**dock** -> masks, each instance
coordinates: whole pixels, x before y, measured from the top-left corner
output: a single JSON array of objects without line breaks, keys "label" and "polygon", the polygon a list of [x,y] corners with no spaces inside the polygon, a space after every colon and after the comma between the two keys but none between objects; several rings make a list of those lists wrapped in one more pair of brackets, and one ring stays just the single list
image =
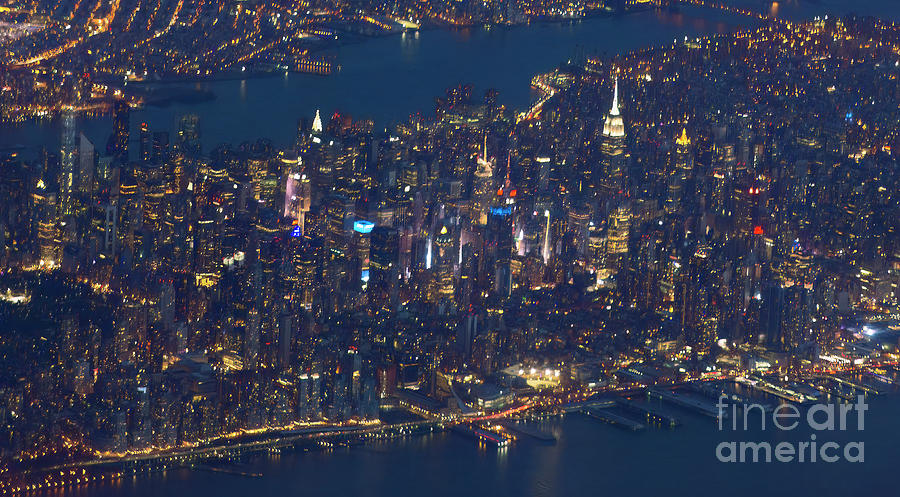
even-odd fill
[{"label": "dock", "polygon": [[896,386],[900,386],[900,381],[879,373],[871,371],[867,371],[863,373],[875,380],[887,385]]},{"label": "dock", "polygon": [[788,401],[801,404],[810,401],[814,401],[815,398],[807,396],[801,393],[777,386],[758,378],[748,377],[750,378],[739,377],[734,379],[735,382]]},{"label": "dock", "polygon": [[645,425],[617,414],[605,409],[586,408],[583,412],[588,416],[603,422],[632,431],[637,431],[645,429]]},{"label": "dock", "polygon": [[518,434],[527,436],[545,442],[555,443],[557,440],[554,435],[523,422],[508,421],[500,424],[508,430]]},{"label": "dock", "polygon": [[876,395],[880,395],[881,391],[874,387],[866,384],[858,383],[835,376],[827,376],[836,382],[842,385],[848,386],[856,390],[864,392],[868,394]]},{"label": "dock", "polygon": [[[648,395],[687,409],[691,410],[700,414],[718,419],[720,413],[718,408],[713,404],[696,398],[678,394],[674,392],[661,389],[655,388],[648,391]],[[727,411],[723,410],[721,413],[723,417],[727,417]]]},{"label": "dock", "polygon": [[469,438],[473,438],[480,442],[484,442],[497,447],[504,447],[508,445],[510,440],[508,435],[503,434],[464,424],[458,424],[452,427],[453,432]]},{"label": "dock", "polygon": [[852,395],[847,394],[837,387],[825,385],[816,385],[817,390],[827,395],[839,398],[848,401],[854,400]]},{"label": "dock", "polygon": [[647,420],[658,424],[666,425],[673,427],[680,424],[679,420],[675,417],[661,411],[649,405],[636,402],[626,398],[617,399],[617,404],[624,410],[640,414],[646,417]]}]

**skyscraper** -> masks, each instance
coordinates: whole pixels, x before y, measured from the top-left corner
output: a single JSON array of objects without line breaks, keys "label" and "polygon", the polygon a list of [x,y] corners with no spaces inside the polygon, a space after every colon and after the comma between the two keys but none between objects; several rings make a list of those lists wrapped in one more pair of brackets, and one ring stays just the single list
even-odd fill
[{"label": "skyscraper", "polygon": [[93,185],[96,159],[95,154],[95,149],[93,143],[82,133],[80,134],[79,157],[78,191],[84,197],[89,197],[93,190]]},{"label": "skyscraper", "polygon": [[60,156],[59,199],[59,213],[61,218],[65,218],[74,214],[75,209],[74,205],[75,179],[76,172],[75,165],[75,131],[74,112],[69,108],[63,115],[62,122],[63,126]]},{"label": "skyscraper", "polygon": [[494,190],[493,172],[494,168],[494,162],[487,157],[487,137],[485,137],[485,142],[483,153],[477,160],[477,168],[474,176],[472,202],[473,219],[477,224],[484,225],[487,223],[488,211]]},{"label": "skyscraper", "polygon": [[608,196],[614,196],[625,187],[624,175],[626,168],[627,155],[625,145],[626,134],[623,119],[619,111],[618,82],[616,77],[612,106],[605,120],[601,140],[601,155],[602,177],[600,183],[604,194]]},{"label": "skyscraper", "polygon": [[115,156],[125,163],[128,159],[128,145],[130,129],[130,107],[127,101],[120,99],[114,103],[113,128],[113,144],[112,151]]}]

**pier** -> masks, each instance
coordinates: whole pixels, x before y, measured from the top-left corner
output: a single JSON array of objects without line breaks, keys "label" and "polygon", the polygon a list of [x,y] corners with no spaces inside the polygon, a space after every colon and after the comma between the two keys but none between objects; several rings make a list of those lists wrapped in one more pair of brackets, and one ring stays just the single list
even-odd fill
[{"label": "pier", "polygon": [[645,429],[645,425],[617,414],[605,409],[587,408],[583,412],[588,416],[603,422],[632,431],[637,431]]},{"label": "pier", "polygon": [[882,383],[887,385],[900,386],[900,381],[879,373],[871,371],[865,371],[863,374],[870,377],[875,380]]},{"label": "pier", "polygon": [[459,424],[452,427],[453,432],[469,438],[473,438],[481,442],[498,447],[503,447],[509,444],[509,439],[508,435],[483,429],[479,427],[463,424]]},{"label": "pier", "polygon": [[555,443],[557,441],[556,437],[552,434],[522,422],[508,421],[500,424],[507,430],[545,442]]},{"label": "pier", "polygon": [[648,421],[659,424],[667,425],[671,427],[677,426],[680,422],[677,418],[666,413],[649,405],[636,402],[626,398],[617,399],[617,404],[624,410],[640,414],[646,417]]},{"label": "pier", "polygon": [[820,378],[827,378],[832,380],[842,385],[851,387],[856,390],[861,391],[868,394],[876,395],[880,395],[881,391],[869,385],[858,383],[835,376],[824,376]]},{"label": "pier", "polygon": [[733,380],[738,383],[788,401],[801,404],[805,402],[815,400],[814,398],[767,382],[764,380],[757,378],[738,377]]},{"label": "pier", "polygon": [[[691,410],[700,414],[718,419],[720,414],[719,410],[715,405],[696,398],[678,394],[674,392],[661,389],[655,388],[648,391],[648,395],[687,409]],[[723,411],[722,416],[727,418],[727,412]]]},{"label": "pier", "polygon": [[853,400],[853,396],[846,393],[839,387],[821,384],[815,386],[817,390],[827,395],[839,398],[844,400],[849,401]]}]

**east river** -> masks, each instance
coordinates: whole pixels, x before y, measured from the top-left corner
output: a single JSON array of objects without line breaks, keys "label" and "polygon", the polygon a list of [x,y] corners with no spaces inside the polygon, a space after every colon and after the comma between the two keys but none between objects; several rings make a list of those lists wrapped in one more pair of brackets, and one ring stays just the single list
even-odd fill
[{"label": "east river", "polygon": [[[447,432],[349,448],[251,457],[248,463],[262,478],[182,469],[99,485],[71,488],[51,495],[108,496],[380,496],[463,495],[568,496],[685,495],[707,496],[808,495],[827,496],[870,494],[897,495],[896,462],[900,453],[900,396],[896,393],[871,399],[864,430],[817,433],[819,443],[864,441],[865,462],[721,463],[715,456],[720,441],[810,441],[811,430],[720,432],[712,419],[674,409],[683,424],[675,429],[650,429],[633,434],[576,413],[545,421],[544,427],[559,438],[555,445],[522,439],[503,449],[481,448],[472,440]],[[684,8],[678,13],[647,12],[619,17],[494,29],[437,30],[374,39],[333,50],[342,70],[328,77],[297,74],[197,83],[218,97],[203,103],[150,107],[133,112],[132,123],[148,122],[152,130],[171,130],[178,114],[193,113],[200,117],[204,147],[265,137],[282,146],[293,142],[298,118],[339,111],[386,126],[419,111],[431,113],[434,98],[451,85],[470,82],[478,92],[490,87],[500,89],[500,101],[513,109],[526,106],[532,98],[528,82],[535,73],[549,71],[577,53],[612,53],[755,25],[758,21],[696,8]],[[794,20],[832,12],[900,18],[900,2],[893,0],[818,0],[807,2],[790,1],[766,7]],[[40,146],[59,147],[59,123],[50,120],[0,129],[0,147],[25,146],[27,154]],[[109,117],[79,118],[78,128],[101,147],[112,128]],[[740,0],[739,4],[761,8],[763,1]]]},{"label": "east river", "polygon": [[[263,137],[286,147],[295,141],[297,120],[303,117],[311,120],[318,108],[325,117],[336,110],[356,118],[373,119],[381,128],[417,112],[433,113],[434,98],[443,94],[446,88],[462,83],[473,83],[477,95],[489,87],[500,90],[500,102],[511,108],[525,108],[531,100],[530,79],[536,74],[552,70],[578,54],[612,54],[652,45],[670,44],[675,39],[719,33],[756,25],[760,21],[707,9],[683,6],[678,13],[650,11],[628,15],[569,22],[539,22],[526,26],[466,29],[462,30],[426,29],[420,32],[372,39],[329,51],[342,69],[329,77],[294,73],[252,78],[193,83],[216,94],[214,100],[196,103],[176,103],[163,107],[150,106],[132,113],[132,129],[146,121],[152,130],[174,130],[177,116],[187,113],[198,114],[205,151],[222,142],[238,143]],[[792,0],[768,7],[780,16],[795,19],[805,19],[832,12],[900,18],[900,2],[893,0]],[[38,146],[59,147],[61,129],[58,120],[46,120],[15,126],[0,127],[0,148],[23,146],[35,153]],[[77,126],[102,150],[112,129],[109,115],[95,118],[79,118]],[[762,9],[764,2],[758,0],[731,0],[737,5]]]}]

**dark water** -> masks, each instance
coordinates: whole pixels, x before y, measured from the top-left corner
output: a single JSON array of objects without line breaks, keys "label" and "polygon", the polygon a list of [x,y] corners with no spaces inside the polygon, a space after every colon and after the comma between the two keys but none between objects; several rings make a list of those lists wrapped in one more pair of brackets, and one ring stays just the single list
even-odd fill
[{"label": "dark water", "polygon": [[[543,23],[507,28],[452,30],[431,29],[420,32],[374,39],[333,50],[341,70],[329,77],[293,74],[248,79],[199,83],[200,87],[213,91],[219,98],[208,102],[151,107],[132,113],[132,130],[145,121],[155,130],[172,130],[177,116],[188,112],[200,115],[204,147],[265,137],[283,146],[294,142],[298,118],[311,118],[319,108],[325,116],[337,110],[355,117],[373,119],[382,127],[417,112],[432,113],[434,98],[442,94],[447,87],[462,83],[472,83],[478,92],[490,87],[501,90],[500,102],[517,109],[530,103],[530,79],[534,74],[551,70],[579,53],[617,53],[645,46],[669,43],[676,38],[724,32],[754,25],[759,21],[706,9],[683,7],[679,13],[646,12],[611,18],[594,18],[576,22]],[[769,8],[786,17],[804,19],[827,12],[873,14],[894,18],[900,13],[900,0],[841,0],[787,1],[773,6],[758,0],[732,0],[734,4],[760,9]],[[56,119],[0,129],[0,148],[20,145],[58,147],[60,126]],[[79,120],[79,129],[102,147],[112,128],[109,116]]]},{"label": "dark water", "polygon": [[[652,44],[670,43],[676,37],[726,31],[747,22],[745,18],[687,8],[682,14],[664,14],[647,12],[616,18],[597,18],[578,22],[544,23],[507,28],[452,30],[429,29],[419,32],[373,39],[333,50],[341,71],[327,77],[294,73],[257,78],[199,83],[217,95],[217,100],[199,103],[152,107],[132,113],[132,128],[145,121],[153,129],[173,129],[177,116],[189,112],[200,116],[204,147],[262,137],[271,138],[277,145],[294,143],[298,118],[305,117],[311,121],[316,109],[321,109],[324,117],[337,110],[355,117],[372,119],[382,126],[420,112],[433,113],[434,98],[443,94],[446,88],[462,83],[472,83],[479,92],[491,87],[501,90],[501,103],[514,107],[524,107],[530,102],[530,80],[534,74],[551,70],[575,55],[579,48],[590,53],[614,53]],[[58,146],[60,125],[55,119],[1,130],[0,147],[15,145],[33,146],[37,145]],[[80,119],[79,128],[96,143],[104,144],[111,130],[111,118]]]},{"label": "dark water", "polygon": [[865,462],[767,463],[721,463],[714,453],[719,441],[809,441],[812,430],[802,426],[791,432],[772,432],[770,418],[767,431],[760,431],[757,419],[750,432],[719,432],[715,420],[672,408],[683,424],[673,429],[651,429],[635,433],[606,425],[578,413],[544,422],[544,426],[559,437],[555,446],[523,439],[504,449],[480,448],[474,441],[449,432],[350,449],[258,457],[250,461],[255,470],[264,474],[262,478],[183,470],[119,481],[116,485],[85,487],[65,495],[150,497],[163,495],[270,496],[438,496],[449,495],[584,496],[726,495],[730,496],[789,495],[843,496],[867,494],[896,495],[895,465],[900,449],[896,435],[900,416],[900,394],[870,399],[863,432],[856,430],[855,415],[849,416],[848,431],[816,432],[818,444],[831,441],[841,444],[863,441]]},{"label": "dark water", "polygon": [[[277,146],[293,144],[298,118],[311,118],[319,108],[325,117],[336,110],[357,118],[373,119],[381,127],[419,112],[431,114],[435,97],[441,95],[447,87],[462,83],[472,83],[478,92],[490,87],[500,89],[500,102],[515,109],[526,106],[531,98],[529,81],[534,74],[551,70],[580,53],[618,53],[645,46],[665,44],[677,38],[725,32],[741,27],[751,27],[758,22],[748,18],[695,7],[683,7],[679,13],[645,12],[610,18],[594,18],[576,22],[543,23],[507,28],[452,30],[430,29],[415,33],[373,39],[332,50],[342,70],[328,77],[302,74],[293,74],[195,84],[218,95],[216,100],[198,103],[180,103],[162,107],[149,107],[132,113],[132,130],[145,121],[154,130],[174,130],[177,116],[187,113],[199,114],[205,149],[224,142],[237,143],[262,137],[272,139]],[[816,15],[853,13],[900,19],[900,0],[790,0],[778,3],[755,0],[730,0],[733,5],[776,12],[778,16],[794,19],[809,19]],[[60,124],[56,119],[0,128],[0,148],[23,145],[34,151],[38,146],[59,147]],[[80,118],[77,126],[96,144],[102,147],[111,131],[110,117]]]}]

